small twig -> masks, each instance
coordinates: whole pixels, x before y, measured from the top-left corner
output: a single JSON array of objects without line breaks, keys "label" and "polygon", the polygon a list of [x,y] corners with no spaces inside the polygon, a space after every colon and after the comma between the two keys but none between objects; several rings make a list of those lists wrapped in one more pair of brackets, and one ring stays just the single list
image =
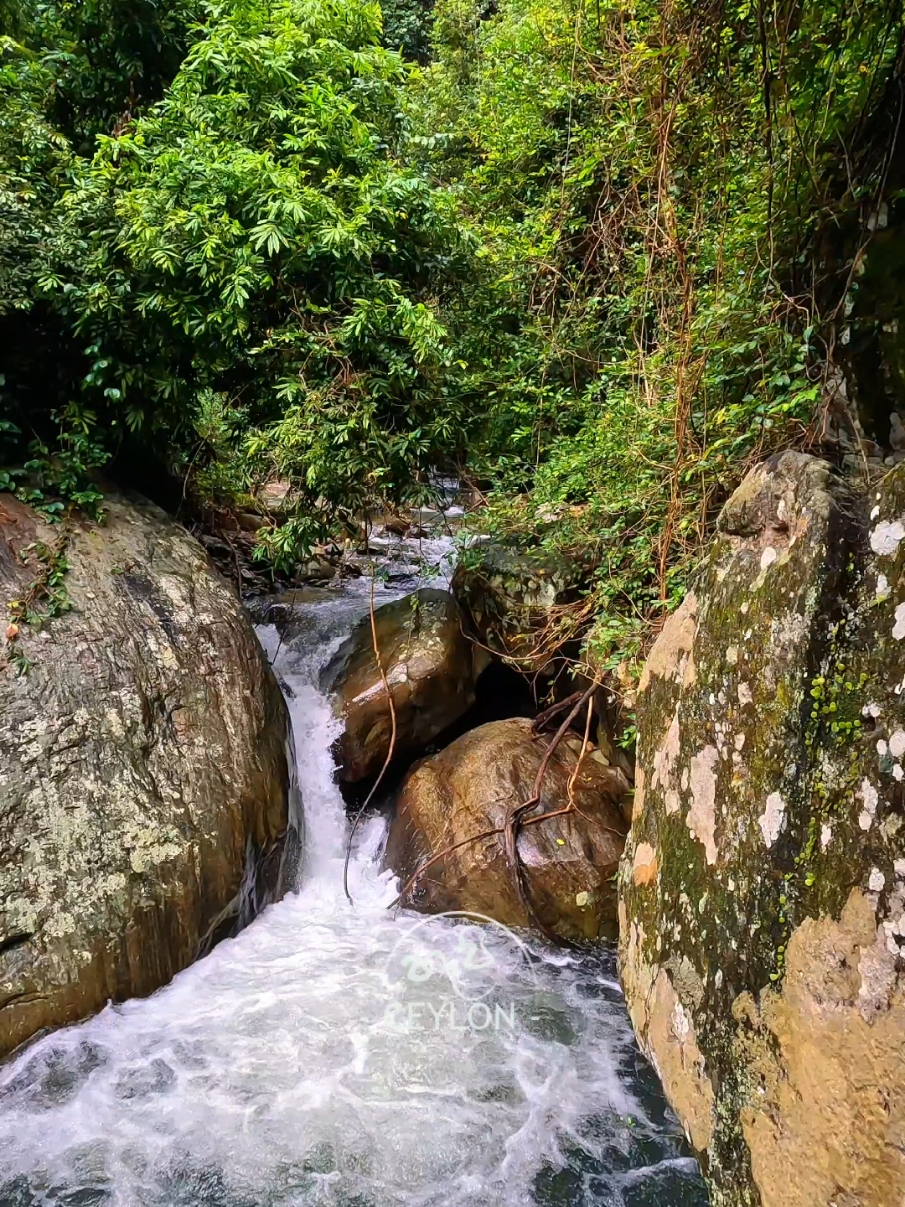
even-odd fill
[{"label": "small twig", "polygon": [[539,734],[548,722],[575,703],[580,698],[582,693],[579,690],[564,699],[554,704],[538,715],[535,719],[532,725],[532,731],[534,735]]},{"label": "small twig", "polygon": [[381,659],[377,634],[374,603],[374,589],[376,574],[372,572],[369,603],[370,623],[373,647],[377,666],[388,700],[391,718],[391,738],[385,761],[376,780],[355,817],[351,826],[346,849],[343,874],[343,886],[345,895],[351,904],[353,900],[348,890],[348,870],[354,836],[363,815],[376,793],[393,757],[397,734],[397,721],[395,707],[389,683]]},{"label": "small twig", "polygon": [[[277,630],[279,638],[277,648],[272,659],[270,660],[269,664],[272,669],[275,668],[276,663],[281,651],[284,639],[284,633],[274,621],[274,626]],[[271,605],[265,614],[265,618],[264,623],[271,623],[268,619],[273,613],[275,605]]]},{"label": "small twig", "polygon": [[237,592],[241,595],[242,589],[242,574],[239,553],[234,543],[225,529],[220,530],[226,542],[229,546],[233,554],[235,569],[235,576]]},{"label": "small twig", "polygon": [[[572,804],[559,809],[525,818],[521,823],[522,828],[561,816],[577,814],[586,820],[590,820],[587,814],[583,813],[576,805]],[[597,828],[608,833],[615,835],[621,840],[625,840],[625,832],[596,822]]]},{"label": "small twig", "polygon": [[593,694],[599,685],[596,679],[585,691],[581,693],[549,745],[539,769],[535,780],[533,801],[538,804],[543,780],[553,754],[563,739],[582,706]]},{"label": "small twig", "polygon": [[582,745],[578,760],[568,782],[567,791],[568,804],[570,809],[574,807],[574,800],[573,793],[575,781],[580,771],[585,755],[589,741],[590,730],[593,712],[593,696],[589,696],[588,701],[588,706],[586,722]]},{"label": "small twig", "polygon": [[430,858],[416,870],[406,882],[395,899],[390,904],[387,908],[392,909],[401,903],[414,885],[429,868],[454,851],[471,843],[480,841],[503,833],[503,827],[497,827],[468,837],[448,846]]}]

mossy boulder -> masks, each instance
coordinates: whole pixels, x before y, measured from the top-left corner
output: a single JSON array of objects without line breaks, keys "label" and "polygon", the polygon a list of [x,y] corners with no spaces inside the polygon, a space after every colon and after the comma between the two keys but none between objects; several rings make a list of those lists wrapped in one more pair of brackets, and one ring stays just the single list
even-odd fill
[{"label": "mossy boulder", "polygon": [[[544,655],[538,635],[555,621],[564,606],[578,601],[588,577],[587,568],[549,549],[514,547],[492,541],[467,547],[462,553],[452,580],[452,590],[474,636],[490,651],[514,659],[528,659],[542,670],[550,655]],[[560,631],[550,651],[569,633]]]},{"label": "mossy boulder", "polygon": [[68,563],[61,583],[70,609],[41,628],[10,625],[0,663],[0,1058],[41,1030],[76,1021],[114,1001],[151,993],[202,953],[215,939],[240,927],[287,886],[295,841],[286,842],[289,819],[286,706],[239,601],[195,540],[150,503],[111,496],[103,526],[72,522],[49,528],[29,509],[8,495],[0,496],[0,601],[4,609],[38,595],[32,584]]},{"label": "mossy boulder", "polygon": [[[509,926],[530,926],[533,921],[521,900],[500,831],[509,811],[533,797],[536,778],[552,737],[534,734],[530,719],[517,718],[484,724],[417,766],[401,787],[388,841],[387,862],[406,883],[429,858],[448,852],[404,893],[405,903],[426,912],[464,910],[482,914]],[[629,785],[621,772],[606,765],[595,748],[586,749],[579,766],[582,739],[571,734],[556,747],[543,778],[538,803],[519,830],[518,845],[528,899],[541,923],[554,935],[573,942],[615,936],[616,904],[615,877],[627,827],[619,804]],[[532,825],[530,815],[559,814]]]},{"label": "mossy boulder", "polygon": [[902,957],[905,935],[905,469],[897,469],[868,494],[849,489],[820,460],[788,452],[750,472],[720,516],[717,535],[692,591],[659,635],[642,678],[638,714],[638,769],[633,823],[620,872],[620,967],[634,1027],[701,1159],[715,1207],[900,1207],[905,1193],[905,980]]},{"label": "mossy boulder", "polygon": [[[374,610],[374,625],[382,669],[392,694],[396,726],[394,756],[419,754],[428,743],[466,712],[475,699],[475,671],[472,645],[463,633],[456,604],[448,591],[426,588]],[[379,773],[390,750],[394,723],[376,654],[369,614],[359,622],[322,671],[320,688],[331,696],[336,715],[344,720],[344,730],[338,742],[339,778],[351,784]]]}]

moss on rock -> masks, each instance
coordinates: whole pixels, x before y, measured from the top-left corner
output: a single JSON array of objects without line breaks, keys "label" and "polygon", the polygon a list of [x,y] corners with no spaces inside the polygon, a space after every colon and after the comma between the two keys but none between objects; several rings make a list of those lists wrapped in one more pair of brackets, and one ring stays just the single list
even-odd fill
[{"label": "moss on rock", "polygon": [[[809,1207],[852,1201],[867,1207],[898,1206],[905,1188],[905,1157],[895,1137],[905,1124],[905,1098],[893,1099],[880,1077],[891,1057],[889,1019],[905,1017],[900,944],[905,943],[905,789],[905,469],[893,471],[870,498],[856,496],[815,458],[787,452],[751,472],[723,511],[713,545],[686,604],[668,621],[650,656],[639,699],[639,770],[633,824],[620,874],[621,969],[634,1024],[701,1156],[715,1205]],[[890,1099],[878,1157],[878,1117],[864,1106],[864,1095]],[[850,1123],[848,1136],[841,1135],[831,1102]],[[829,1097],[815,1090],[821,1076],[834,1087]],[[826,1038],[826,1052],[808,1039],[816,1030]],[[840,960],[847,970],[837,985]]]}]

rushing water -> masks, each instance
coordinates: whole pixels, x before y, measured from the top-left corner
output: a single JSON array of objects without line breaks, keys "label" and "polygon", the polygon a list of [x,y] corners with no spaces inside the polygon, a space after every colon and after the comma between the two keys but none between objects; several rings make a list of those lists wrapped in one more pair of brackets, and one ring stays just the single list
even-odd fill
[{"label": "rushing water", "polygon": [[0,1207],[47,1205],[131,1207],[515,1207],[528,1204],[700,1207],[707,1199],[653,1078],[634,1046],[610,955],[580,957],[524,942],[501,929],[463,919],[428,919],[386,909],[395,896],[394,878],[379,865],[385,822],[376,817],[361,828],[350,868],[351,906],[341,890],[347,821],[329,753],[338,727],[316,685],[319,668],[368,606],[363,587],[346,594],[312,593],[315,602],[296,606],[292,638],[282,642],[271,625],[258,631],[285,685],[292,721],[306,824],[306,855],[298,889],[151,998],[110,1007],[90,1021],[46,1037],[0,1071]]}]

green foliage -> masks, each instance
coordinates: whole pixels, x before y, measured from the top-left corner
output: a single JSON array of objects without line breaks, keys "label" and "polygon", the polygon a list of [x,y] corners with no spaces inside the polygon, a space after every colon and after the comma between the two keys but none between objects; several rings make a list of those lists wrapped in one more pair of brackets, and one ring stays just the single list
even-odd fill
[{"label": "green foliage", "polygon": [[91,473],[109,457],[92,429],[93,412],[73,403],[80,350],[67,325],[39,298],[38,280],[57,237],[56,209],[75,165],[75,152],[91,153],[96,134],[128,123],[141,106],[157,98],[178,68],[188,43],[189,27],[198,11],[182,0],[63,0],[22,0],[0,5],[0,348],[0,488],[18,487],[18,494],[42,508],[63,507],[62,499],[96,511],[99,494],[90,483]]},{"label": "green foliage", "polygon": [[[15,489],[34,476],[23,462],[37,463],[43,454],[33,443],[35,407],[29,399],[23,412],[18,367],[23,358],[29,363],[43,358],[38,324],[26,321],[33,304],[41,262],[53,237],[53,208],[64,185],[71,160],[68,142],[48,121],[45,114],[52,89],[52,75],[40,58],[6,35],[0,39],[0,344],[4,348],[0,379],[0,489]],[[31,497],[45,500],[40,483],[29,483]]]},{"label": "green foliage", "polygon": [[786,9],[747,1],[577,0],[382,0],[233,0],[26,0],[0,9],[0,335],[9,349],[0,387],[0,484],[49,509],[61,499],[97,506],[91,473],[125,447],[180,472],[200,500],[251,507],[267,482],[286,487],[285,523],[262,531],[260,554],[288,569],[312,543],[367,508],[423,499],[432,470],[460,465],[493,484],[482,524],[533,545],[549,546],[595,568],[580,620],[597,609],[592,655],[604,667],[642,650],[654,626],[679,598],[718,508],[752,461],[786,445],[818,446],[842,315],[856,293],[870,210],[891,197],[890,137],[895,135],[903,16],[893,0],[810,0]]},{"label": "green foliage", "polygon": [[97,440],[94,414],[72,404],[63,415],[53,414],[57,430],[55,442],[51,446],[37,437],[29,444],[29,458],[21,468],[22,480],[16,490],[17,496],[52,522],[62,514],[66,505],[75,505],[96,521],[101,517],[103,494],[92,482],[91,473],[106,464],[110,455]]},{"label": "green foliage", "polygon": [[112,133],[115,127],[127,124],[141,109],[158,99],[177,72],[191,40],[193,27],[204,13],[198,0],[107,0],[23,0],[0,10],[0,31],[16,39],[39,59],[51,85],[46,108],[47,116],[82,153],[91,153],[96,135]]},{"label": "green foliage", "polygon": [[391,49],[397,50],[407,58],[425,64],[430,58],[430,37],[433,20],[433,0],[381,0],[383,20],[383,44]]},{"label": "green foliage", "polygon": [[405,75],[400,57],[378,46],[379,9],[345,0],[283,0],[270,4],[224,4],[213,8],[205,37],[196,42],[163,101],[116,139],[105,138],[64,199],[55,258],[45,273],[42,286],[84,339],[92,362],[83,389],[111,426],[161,435],[192,456],[196,429],[212,392],[240,411],[249,434],[232,449],[259,479],[290,476],[302,509],[295,534],[317,530],[338,507],[358,508],[370,500],[401,498],[445,450],[456,445],[461,417],[442,396],[441,373],[451,354],[437,306],[466,250],[449,200],[391,154],[399,120],[398,91]]},{"label": "green foliage", "polygon": [[70,537],[65,529],[51,545],[40,540],[22,549],[19,555],[24,565],[34,565],[35,575],[19,599],[10,600],[7,605],[8,622],[4,638],[4,652],[8,661],[15,669],[17,676],[27,674],[32,664],[18,644],[23,625],[39,631],[52,619],[60,616],[71,610],[72,604],[67,591],[65,580],[69,565],[65,555]]},{"label": "green foliage", "polygon": [[117,119],[130,116],[141,99],[155,99],[178,68],[184,53],[192,10],[179,0],[166,4],[151,0],[83,0],[53,4],[24,0],[20,3],[0,6],[0,316],[32,306],[36,260],[51,234],[51,213],[64,187],[73,162],[69,137],[92,143],[96,132],[112,130]]},{"label": "green foliage", "polygon": [[894,72],[903,24],[896,4],[806,4],[768,19],[745,0],[710,5],[532,0],[508,0],[485,22],[469,0],[440,0],[434,25],[437,57],[410,98],[413,148],[456,193],[482,244],[481,268],[452,322],[467,369],[458,388],[484,409],[484,439],[471,464],[495,483],[490,522],[502,533],[553,546],[598,564],[593,657],[605,666],[642,647],[651,625],[684,594],[690,568],[719,506],[750,463],[783,446],[811,441],[831,361],[834,313],[849,278],[849,264],[827,265],[820,233],[878,195],[888,168],[888,141],[878,147],[867,133]]},{"label": "green foliage", "polygon": [[62,187],[69,161],[67,140],[46,120],[45,111],[52,84],[52,74],[33,54],[9,37],[0,37],[0,317],[15,309],[27,309],[31,304],[35,283],[35,261],[50,232],[50,217],[53,205]]},{"label": "green foliage", "polygon": [[62,537],[52,545],[37,541],[22,550],[20,555],[23,565],[33,561],[37,567],[36,577],[26,590],[21,599],[12,601],[7,605],[11,625],[27,625],[39,630],[49,619],[62,615],[72,607],[65,586],[65,577],[69,567],[65,554],[69,535],[64,533]]}]

